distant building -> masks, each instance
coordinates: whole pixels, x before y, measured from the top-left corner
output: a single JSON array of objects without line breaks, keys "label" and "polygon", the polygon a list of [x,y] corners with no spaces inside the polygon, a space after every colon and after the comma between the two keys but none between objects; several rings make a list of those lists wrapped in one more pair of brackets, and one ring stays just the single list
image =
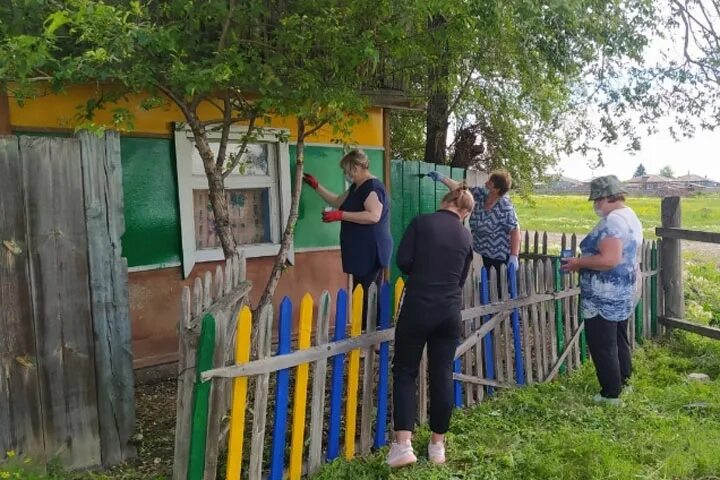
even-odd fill
[{"label": "distant building", "polygon": [[703,177],[699,175],[691,174],[688,173],[687,175],[681,176],[672,180],[676,183],[681,183],[686,186],[690,187],[691,186],[704,187],[711,188],[720,187],[720,182],[715,181],[711,179],[707,178],[707,176]]},{"label": "distant building", "polygon": [[624,182],[628,188],[638,190],[648,190],[652,191],[667,188],[672,180],[670,178],[658,175],[644,175],[642,176],[638,176]]}]

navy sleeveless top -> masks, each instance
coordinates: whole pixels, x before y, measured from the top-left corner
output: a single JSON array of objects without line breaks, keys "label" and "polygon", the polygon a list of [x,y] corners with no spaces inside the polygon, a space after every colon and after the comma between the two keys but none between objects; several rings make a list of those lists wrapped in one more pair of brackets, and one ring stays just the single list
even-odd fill
[{"label": "navy sleeveless top", "polygon": [[385,188],[382,182],[376,178],[371,178],[358,187],[353,183],[349,188],[347,197],[340,207],[341,210],[351,212],[361,212],[365,210],[364,203],[370,193],[375,192],[383,206],[382,212],[379,222],[375,224],[361,224],[345,221],[341,221],[340,239],[341,255],[344,272],[357,276],[370,274],[388,266],[390,262],[393,242],[390,231],[389,204]]}]

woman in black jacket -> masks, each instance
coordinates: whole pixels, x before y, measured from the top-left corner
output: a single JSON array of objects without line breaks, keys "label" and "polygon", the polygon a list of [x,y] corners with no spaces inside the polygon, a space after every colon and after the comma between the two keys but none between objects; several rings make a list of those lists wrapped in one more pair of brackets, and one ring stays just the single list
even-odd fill
[{"label": "woman in black jacket", "polygon": [[416,411],[416,394],[415,383],[423,350],[427,343],[430,387],[430,426],[433,433],[428,448],[428,457],[431,462],[440,464],[445,462],[444,435],[448,429],[453,406],[452,364],[461,333],[462,288],[472,261],[472,236],[462,223],[474,210],[474,198],[466,186],[450,192],[443,198],[440,210],[434,213],[416,217],[407,228],[398,249],[397,265],[408,277],[402,306],[395,331],[393,370],[393,409],[395,438],[386,461],[393,468],[417,462],[411,443]]}]

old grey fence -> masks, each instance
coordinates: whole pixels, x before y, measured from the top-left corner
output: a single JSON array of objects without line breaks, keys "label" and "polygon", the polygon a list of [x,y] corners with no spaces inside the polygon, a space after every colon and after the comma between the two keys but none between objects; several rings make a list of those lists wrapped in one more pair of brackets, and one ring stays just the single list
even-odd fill
[{"label": "old grey fence", "polygon": [[119,463],[134,454],[128,442],[134,429],[135,413],[127,286],[127,264],[121,256],[120,238],[124,230],[119,135],[109,131],[103,138],[84,132],[75,137],[0,136],[0,454],[11,449],[40,461],[58,460],[69,469]]}]

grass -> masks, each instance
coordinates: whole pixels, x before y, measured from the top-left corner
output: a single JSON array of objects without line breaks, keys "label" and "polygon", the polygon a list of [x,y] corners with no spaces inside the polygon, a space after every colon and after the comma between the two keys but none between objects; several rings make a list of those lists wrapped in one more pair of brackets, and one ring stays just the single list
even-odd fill
[{"label": "grass", "polygon": [[[720,343],[679,332],[660,345],[648,344],[635,355],[634,392],[624,396],[625,404],[619,408],[596,406],[589,399],[598,389],[592,366],[587,363],[578,373],[548,385],[536,386],[507,392],[475,408],[455,413],[448,437],[448,464],[442,467],[432,466],[426,459],[424,448],[428,440],[428,430],[422,429],[415,438],[415,445],[420,457],[418,465],[392,472],[383,464],[386,448],[367,458],[353,461],[337,461],[327,466],[314,478],[318,480],[357,479],[612,479],[707,479],[720,477],[720,456],[717,452],[720,436]],[[696,383],[685,379],[690,372],[704,372],[716,380],[708,383]]]},{"label": "grass", "polygon": [[[585,196],[534,195],[527,199],[516,196],[513,200],[523,230],[584,234],[590,231],[598,220],[593,211],[592,206]],[[716,232],[720,232],[720,195],[700,195],[693,197],[683,198],[681,202],[682,210],[683,228]],[[646,238],[654,238],[654,228],[660,225],[660,198],[652,197],[630,197],[626,203],[633,208],[644,226]]]}]

